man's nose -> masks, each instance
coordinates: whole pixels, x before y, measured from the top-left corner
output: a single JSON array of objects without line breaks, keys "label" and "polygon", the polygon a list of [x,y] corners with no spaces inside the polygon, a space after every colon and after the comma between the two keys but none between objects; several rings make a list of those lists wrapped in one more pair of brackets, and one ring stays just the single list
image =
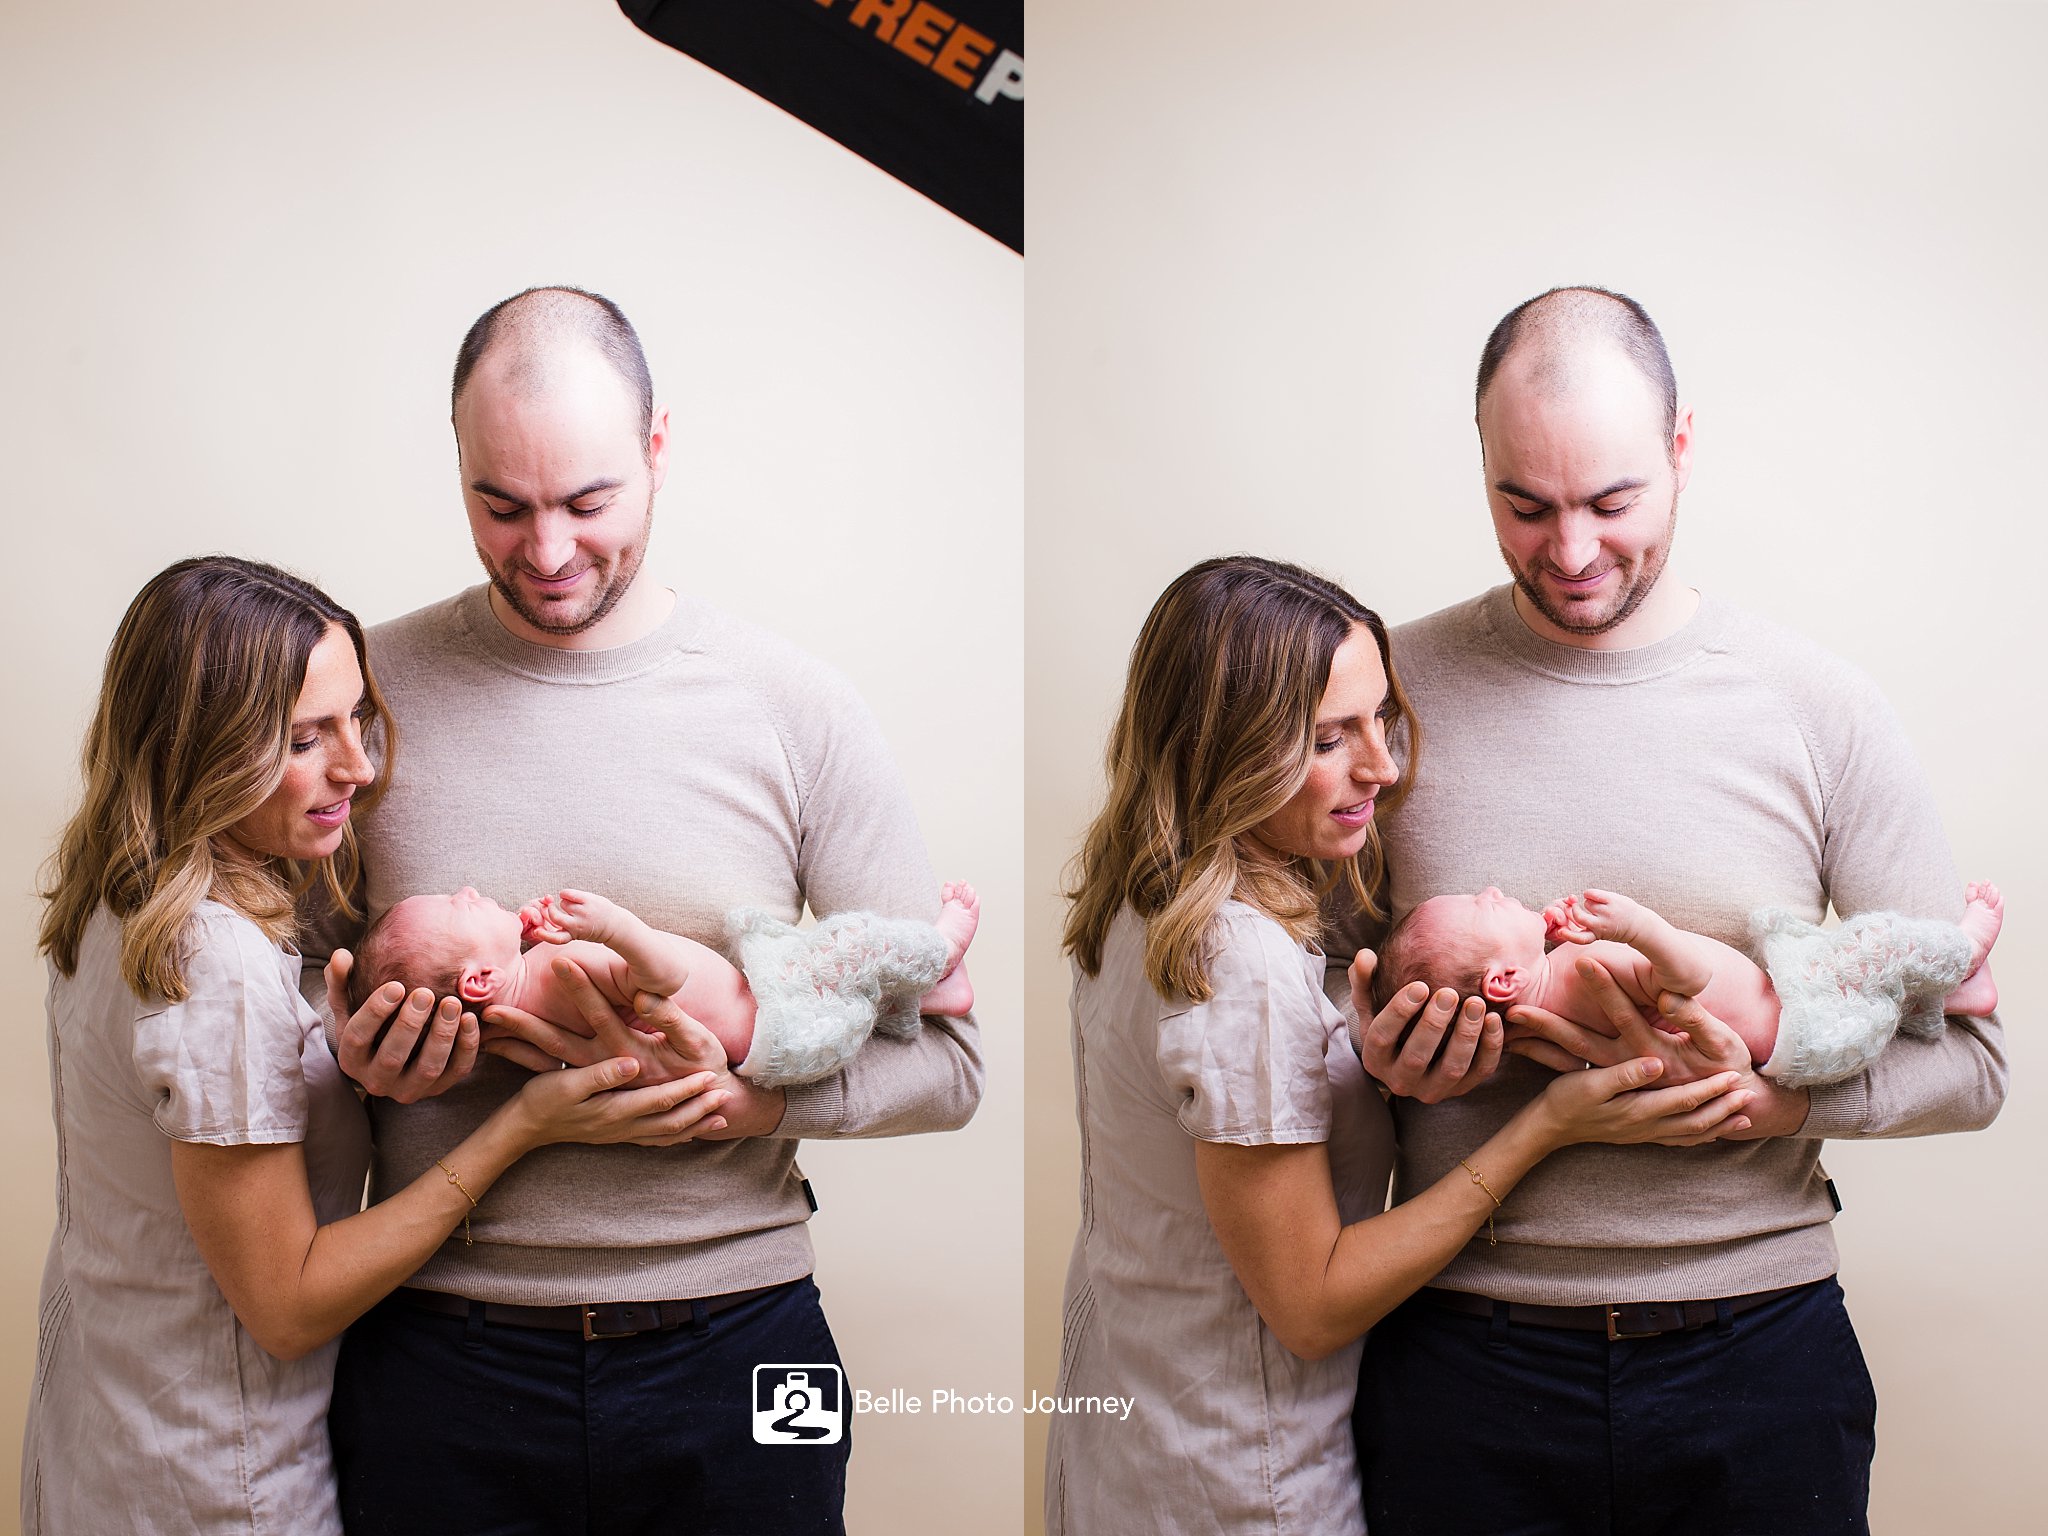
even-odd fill
[{"label": "man's nose", "polygon": [[1574,509],[1562,513],[1557,517],[1550,558],[1555,568],[1564,575],[1575,576],[1585,571],[1598,558],[1599,538],[1595,523],[1589,514]]},{"label": "man's nose", "polygon": [[574,552],[575,542],[572,527],[566,515],[550,509],[537,512],[532,519],[526,558],[532,569],[542,576],[554,575],[570,562]]}]

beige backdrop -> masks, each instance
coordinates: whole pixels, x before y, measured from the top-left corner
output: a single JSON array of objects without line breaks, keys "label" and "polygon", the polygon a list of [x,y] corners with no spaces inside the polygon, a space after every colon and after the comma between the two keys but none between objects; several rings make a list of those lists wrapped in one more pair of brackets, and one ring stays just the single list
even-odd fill
[{"label": "beige backdrop", "polygon": [[[959,1135],[813,1147],[803,1161],[820,1193],[819,1276],[852,1375],[863,1387],[1017,1391],[1020,1350],[1021,560],[1021,267],[1015,256],[783,113],[637,32],[608,0],[366,0],[336,9],[219,0],[168,7],[126,0],[82,9],[8,4],[0,18],[0,278],[6,292],[0,414],[10,533],[4,808],[0,806],[0,994],[17,1065],[0,1089],[1,1221],[11,1236],[0,1259],[0,1531],[14,1528],[16,1454],[32,1359],[37,1282],[52,1217],[52,1153],[32,881],[74,794],[76,747],[115,620],[142,580],[173,558],[219,549],[294,565],[374,622],[479,579],[459,506],[445,383],[461,331],[486,305],[533,282],[575,282],[613,295],[639,326],[678,437],[648,570],[790,636],[847,671],[875,709],[909,780],[938,869],[977,882],[988,914],[974,952],[990,1070],[980,1117]],[[955,1532],[1019,1503],[1022,1451],[1015,1419],[964,1417],[858,1421],[849,1514],[855,1532]],[[546,814],[546,784],[505,786]]]},{"label": "beige backdrop", "polygon": [[[1901,711],[1927,765],[1962,870],[2001,883],[2012,915],[1998,954],[2016,1083],[2002,1121],[1985,1134],[1832,1148],[1845,1282],[1880,1392],[1874,1523],[1882,1533],[2035,1531],[2048,1498],[2036,1403],[2048,1353],[2028,1315],[2043,1271],[2040,938],[2048,888],[2039,798],[2042,515],[2034,505],[2048,312],[2040,280],[2048,182],[2047,11],[2032,5],[1419,6],[1311,0],[1258,9],[1212,0],[1033,0],[1035,88],[1030,147],[1027,881],[1029,1371],[1050,1389],[1077,1171],[1055,883],[1100,789],[1099,751],[1137,624],[1164,583],[1197,558],[1243,549],[1319,565],[1398,622],[1503,580],[1483,506],[1469,390],[1483,336],[1506,308],[1555,283],[1596,282],[1634,294],[1662,323],[1699,432],[1672,573],[1803,630],[1870,670]],[[1597,837],[1600,812],[1562,784],[1547,793]],[[1031,1422],[1033,1519],[1043,1424]]]}]

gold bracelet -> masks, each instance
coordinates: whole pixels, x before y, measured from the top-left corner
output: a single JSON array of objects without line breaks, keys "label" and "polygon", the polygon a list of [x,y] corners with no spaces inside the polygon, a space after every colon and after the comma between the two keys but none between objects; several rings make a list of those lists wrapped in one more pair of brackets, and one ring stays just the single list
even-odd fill
[{"label": "gold bracelet", "polygon": [[[449,1182],[465,1196],[472,1210],[478,1207],[479,1201],[466,1187],[445,1160],[436,1159],[437,1166],[441,1168]],[[466,1246],[473,1246],[469,1212],[463,1215],[463,1233]]]},{"label": "gold bracelet", "polygon": [[[1465,1169],[1473,1182],[1489,1196],[1496,1210],[1502,1207],[1503,1203],[1468,1160],[1460,1158],[1460,1163]],[[1487,1232],[1490,1246],[1497,1246],[1493,1213],[1487,1215]]]}]

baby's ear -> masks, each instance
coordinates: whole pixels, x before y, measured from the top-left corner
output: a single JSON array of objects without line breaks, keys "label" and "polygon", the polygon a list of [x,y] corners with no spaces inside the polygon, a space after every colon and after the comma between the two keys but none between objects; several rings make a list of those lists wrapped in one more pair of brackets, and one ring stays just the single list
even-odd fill
[{"label": "baby's ear", "polygon": [[498,970],[494,967],[469,961],[461,970],[458,981],[458,993],[465,1002],[482,1003],[490,1001],[498,984]]},{"label": "baby's ear", "polygon": [[1488,1002],[1500,1004],[1513,1002],[1518,996],[1524,983],[1524,973],[1521,967],[1492,962],[1485,970],[1481,992]]}]

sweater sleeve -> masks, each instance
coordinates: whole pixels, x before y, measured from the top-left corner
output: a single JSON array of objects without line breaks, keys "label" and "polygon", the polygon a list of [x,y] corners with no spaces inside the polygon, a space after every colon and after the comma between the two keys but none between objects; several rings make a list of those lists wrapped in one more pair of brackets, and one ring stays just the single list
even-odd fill
[{"label": "sweater sleeve", "polygon": [[[1838,664],[1826,697],[1810,700],[1807,729],[1824,795],[1823,871],[1831,905],[1844,919],[1866,911],[1884,910],[1954,921],[1962,911],[1961,889],[1929,785],[1898,719],[1873,682],[1845,664]],[[2008,1070],[2000,1021],[1951,1017],[1937,1039],[1898,1036],[1868,1068],[1850,1080],[1814,1088],[1804,1136],[1845,1139],[1919,1135],[1984,1128],[1996,1117],[2006,1094]]]},{"label": "sweater sleeve", "polygon": [[[855,910],[930,921],[938,909],[938,890],[908,796],[877,722],[846,681],[819,665],[811,697],[783,723],[799,790],[799,875],[806,903],[818,918]],[[822,1081],[788,1089],[784,1118],[778,1136],[832,1138],[897,1135],[959,1128],[971,1118],[980,1100],[984,1073],[977,1022],[971,1016],[955,1020],[926,1017],[910,1039],[874,1035],[844,1068]]]}]

